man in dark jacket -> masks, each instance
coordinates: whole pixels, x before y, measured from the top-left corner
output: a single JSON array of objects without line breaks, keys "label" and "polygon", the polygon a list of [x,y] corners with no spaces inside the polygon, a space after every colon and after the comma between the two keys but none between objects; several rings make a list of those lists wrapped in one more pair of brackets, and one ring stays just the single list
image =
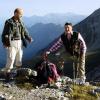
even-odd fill
[{"label": "man in dark jacket", "polygon": [[78,67],[77,69],[77,74],[78,72],[77,77],[77,78],[76,82],[82,84],[86,83],[85,82],[86,77],[85,76],[85,56],[87,47],[86,46],[85,42],[83,38],[79,32],[75,32],[74,33],[73,28],[71,23],[66,23],[64,27],[65,29],[64,33],[62,34],[58,40],[46,53],[50,53],[51,51],[51,53],[57,51],[63,44],[65,48],[68,53],[74,57],[75,55],[75,60],[77,57],[77,67]]},{"label": "man in dark jacket", "polygon": [[[26,41],[27,40],[28,40],[30,44],[32,42],[32,38],[29,36],[28,32],[25,27],[23,21],[22,23],[21,18],[23,14],[23,10],[21,8],[17,8],[16,10],[15,8],[14,14],[15,15],[11,18],[7,20],[6,20],[4,28],[2,34],[2,41],[3,45],[7,50],[7,60],[6,67],[4,68],[7,73],[8,73],[12,70],[10,69],[13,69],[14,61],[17,68],[18,68],[22,66],[22,60],[23,50],[23,46],[27,47],[25,46],[27,46]],[[16,59],[16,63],[15,61]]]}]

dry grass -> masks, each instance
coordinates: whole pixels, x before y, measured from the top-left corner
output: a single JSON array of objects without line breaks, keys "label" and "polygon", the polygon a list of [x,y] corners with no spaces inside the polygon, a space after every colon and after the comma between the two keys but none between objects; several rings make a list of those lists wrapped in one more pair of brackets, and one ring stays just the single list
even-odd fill
[{"label": "dry grass", "polygon": [[72,100],[98,100],[98,97],[100,97],[100,94],[94,95],[93,95],[88,92],[94,89],[94,86],[89,85],[91,86],[83,86],[75,85],[73,91],[73,93],[71,93],[72,97]]}]

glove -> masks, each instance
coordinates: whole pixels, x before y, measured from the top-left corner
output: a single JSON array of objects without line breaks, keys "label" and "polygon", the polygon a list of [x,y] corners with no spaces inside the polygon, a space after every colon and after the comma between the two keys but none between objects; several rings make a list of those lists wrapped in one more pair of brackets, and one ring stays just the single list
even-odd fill
[{"label": "glove", "polygon": [[46,55],[50,54],[50,51],[48,51],[47,50]]}]

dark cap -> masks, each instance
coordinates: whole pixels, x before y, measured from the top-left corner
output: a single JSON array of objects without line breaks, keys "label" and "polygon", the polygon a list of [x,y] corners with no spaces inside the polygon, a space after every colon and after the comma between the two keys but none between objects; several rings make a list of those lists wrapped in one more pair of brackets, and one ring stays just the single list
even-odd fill
[{"label": "dark cap", "polygon": [[66,22],[65,25],[65,26],[68,25],[73,26],[72,23],[70,23]]}]

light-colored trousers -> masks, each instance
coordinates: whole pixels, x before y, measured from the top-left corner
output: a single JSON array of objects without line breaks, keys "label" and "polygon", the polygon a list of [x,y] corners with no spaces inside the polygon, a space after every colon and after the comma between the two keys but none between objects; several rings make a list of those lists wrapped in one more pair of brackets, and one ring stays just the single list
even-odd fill
[{"label": "light-colored trousers", "polygon": [[13,69],[14,64],[14,62],[16,66],[21,66],[22,64],[23,48],[22,50],[22,41],[20,40],[13,40],[12,42],[11,40],[11,44],[10,42],[11,46],[7,48],[7,56],[6,69],[8,71],[12,69]]},{"label": "light-colored trousers", "polygon": [[77,73],[76,78],[84,79],[85,80],[86,79],[85,72],[85,53],[82,54],[82,55],[77,58],[76,59],[75,63],[76,61],[75,66],[77,69]]}]

